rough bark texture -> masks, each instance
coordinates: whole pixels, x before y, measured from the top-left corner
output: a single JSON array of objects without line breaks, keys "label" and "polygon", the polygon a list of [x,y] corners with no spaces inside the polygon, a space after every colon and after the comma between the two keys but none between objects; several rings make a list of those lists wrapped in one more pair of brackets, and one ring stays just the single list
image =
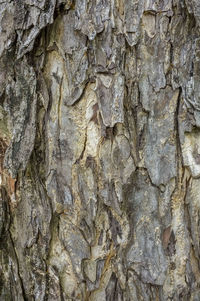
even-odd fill
[{"label": "rough bark texture", "polygon": [[200,116],[200,0],[103,0],[0,0],[0,162],[1,176],[0,225],[0,300],[55,301],[85,300],[94,301],[175,300],[200,301]]}]

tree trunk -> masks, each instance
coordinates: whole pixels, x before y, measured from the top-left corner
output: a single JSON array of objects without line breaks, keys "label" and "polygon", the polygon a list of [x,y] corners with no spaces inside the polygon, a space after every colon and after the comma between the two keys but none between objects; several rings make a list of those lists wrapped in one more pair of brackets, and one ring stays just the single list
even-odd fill
[{"label": "tree trunk", "polygon": [[200,84],[200,9],[199,0],[35,0],[0,0],[0,167],[1,171],[0,230],[0,300],[68,301],[73,300],[100,301],[200,300]]}]

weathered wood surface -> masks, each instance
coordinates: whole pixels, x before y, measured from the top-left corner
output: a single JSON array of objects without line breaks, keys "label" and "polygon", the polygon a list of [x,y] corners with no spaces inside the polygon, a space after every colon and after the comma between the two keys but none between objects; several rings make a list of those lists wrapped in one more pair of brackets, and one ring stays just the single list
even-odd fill
[{"label": "weathered wood surface", "polygon": [[47,0],[0,0],[0,159],[1,181],[0,220],[0,300],[52,301],[57,300],[122,301],[187,300],[200,301],[200,107],[200,7],[199,0]]}]

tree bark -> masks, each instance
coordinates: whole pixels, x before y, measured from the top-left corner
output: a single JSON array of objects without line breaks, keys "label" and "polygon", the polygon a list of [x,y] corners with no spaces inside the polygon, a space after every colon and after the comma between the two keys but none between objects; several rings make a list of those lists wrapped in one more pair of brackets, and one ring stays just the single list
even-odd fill
[{"label": "tree bark", "polygon": [[198,0],[41,0],[1,1],[0,6],[0,190],[0,300],[70,301],[74,300],[101,301],[200,300],[200,125],[200,6]]}]

